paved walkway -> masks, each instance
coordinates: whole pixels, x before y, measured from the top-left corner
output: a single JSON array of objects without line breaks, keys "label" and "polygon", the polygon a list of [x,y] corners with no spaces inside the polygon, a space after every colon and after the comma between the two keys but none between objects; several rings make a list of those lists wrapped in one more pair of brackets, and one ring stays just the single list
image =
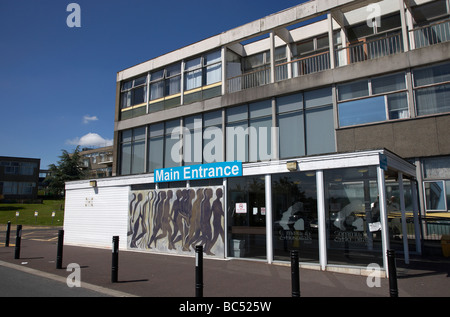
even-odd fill
[{"label": "paved walkway", "polygon": [[[63,255],[63,269],[56,269],[57,240],[53,239],[41,241],[22,239],[20,259],[14,259],[15,250],[14,246],[6,247],[0,245],[0,265],[6,266],[66,282],[68,277],[73,271],[66,270],[70,263],[77,263],[80,268],[81,286],[112,296],[169,297],[195,298],[195,258],[119,250],[118,283],[111,283],[112,250],[65,245]],[[291,272],[290,265],[279,265],[247,260],[226,260],[204,259],[204,284],[203,293],[204,297],[222,297],[226,298],[237,297],[245,298],[252,297],[291,297]],[[418,258],[412,257],[409,265],[404,265],[402,259],[397,258],[398,289],[399,297],[450,297],[450,258],[439,257],[427,258]],[[379,287],[368,287],[367,277],[340,273],[318,271],[309,269],[300,269],[300,285],[301,297],[389,297],[389,279],[381,278]],[[10,244],[15,243],[12,238]]]}]

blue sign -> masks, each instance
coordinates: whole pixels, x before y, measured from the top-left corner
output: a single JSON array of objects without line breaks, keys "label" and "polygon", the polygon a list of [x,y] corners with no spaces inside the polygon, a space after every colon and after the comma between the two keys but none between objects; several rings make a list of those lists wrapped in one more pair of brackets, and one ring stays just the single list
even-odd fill
[{"label": "blue sign", "polygon": [[387,171],[388,170],[387,159],[386,155],[382,154],[379,154],[380,166],[380,168],[384,170],[385,171]]},{"label": "blue sign", "polygon": [[194,180],[217,178],[232,177],[242,176],[242,162],[238,161],[234,162],[220,162],[207,164],[175,167],[160,169],[156,169],[154,172],[154,177],[155,183]]}]

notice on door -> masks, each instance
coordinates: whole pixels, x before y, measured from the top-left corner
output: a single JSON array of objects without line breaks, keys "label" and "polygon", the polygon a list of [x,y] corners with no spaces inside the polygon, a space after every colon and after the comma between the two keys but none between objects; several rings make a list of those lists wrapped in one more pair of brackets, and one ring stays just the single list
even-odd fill
[{"label": "notice on door", "polygon": [[247,213],[247,203],[236,203],[235,210],[236,208],[236,213],[241,214]]}]

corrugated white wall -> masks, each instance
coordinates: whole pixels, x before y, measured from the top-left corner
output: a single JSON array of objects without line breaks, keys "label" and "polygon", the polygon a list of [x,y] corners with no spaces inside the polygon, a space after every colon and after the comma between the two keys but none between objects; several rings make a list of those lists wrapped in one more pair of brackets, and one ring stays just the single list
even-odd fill
[{"label": "corrugated white wall", "polygon": [[120,248],[126,248],[127,240],[128,205],[129,193],[129,186],[99,187],[94,188],[85,186],[66,186],[66,196],[64,226],[64,243],[68,244],[112,248],[112,236],[119,236]]}]

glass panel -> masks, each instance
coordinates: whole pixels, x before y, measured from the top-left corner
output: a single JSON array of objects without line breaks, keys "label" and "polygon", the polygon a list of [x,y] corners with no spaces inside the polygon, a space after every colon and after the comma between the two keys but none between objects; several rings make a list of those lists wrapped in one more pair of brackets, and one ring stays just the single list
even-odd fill
[{"label": "glass panel", "polygon": [[408,104],[407,99],[407,93],[405,92],[403,93],[394,94],[388,95],[386,96],[388,104],[389,115],[389,119],[399,119],[408,118],[409,116]]},{"label": "glass panel", "polygon": [[185,73],[185,86],[186,90],[189,90],[203,86],[202,85],[202,69],[199,69]]},{"label": "glass panel", "polygon": [[438,113],[449,112],[450,110],[450,84],[443,85],[426,88],[423,88],[415,91],[416,104],[418,115],[425,115]]},{"label": "glass panel", "polygon": [[257,176],[255,177],[246,177],[228,178],[228,185],[228,256],[243,258],[251,258],[266,259],[266,238],[265,227],[266,223],[265,214],[265,185],[264,176]]},{"label": "glass panel", "polygon": [[147,75],[145,76],[143,76],[134,80],[134,87],[145,84],[147,80]]},{"label": "glass panel", "polygon": [[153,73],[151,73],[150,81],[152,82],[154,81],[163,79],[165,70],[159,70],[161,71],[157,71]]},{"label": "glass panel", "polygon": [[[179,166],[181,159],[179,152],[180,146],[180,136],[179,132],[182,130],[179,130],[180,126],[180,120],[173,120],[165,123],[165,129],[164,164],[164,168],[170,167]],[[178,131],[173,129],[178,128]],[[175,137],[172,139],[172,135]]]},{"label": "glass panel", "polygon": [[222,68],[221,64],[214,64],[216,65],[207,66],[206,69],[206,85],[208,85],[219,82],[222,80]]},{"label": "glass panel", "polygon": [[368,231],[369,223],[379,223],[379,212],[378,191],[376,167],[359,167],[357,168],[349,168],[329,170],[324,170],[325,186],[325,216],[327,224],[327,253],[328,263],[346,265],[350,264],[365,266],[371,263],[383,264],[382,258],[381,231]]},{"label": "glass panel", "polygon": [[140,140],[133,143],[133,147],[132,168],[131,173],[134,174],[144,173],[145,169],[145,140]]},{"label": "glass panel", "polygon": [[424,178],[431,179],[450,179],[450,156],[441,157],[425,158],[422,159],[423,167]]},{"label": "glass panel", "polygon": [[154,137],[149,139],[148,159],[149,161],[148,166],[149,164],[149,172],[153,172],[156,169],[164,168],[163,163],[164,143],[164,139],[163,135],[158,137]]},{"label": "glass panel", "polygon": [[248,162],[248,144],[249,140],[248,131],[248,124],[246,120],[244,123],[233,123],[227,125],[226,134],[226,161],[239,161]]},{"label": "glass panel", "polygon": [[303,98],[303,94],[292,94],[294,95],[290,95],[282,97],[277,98],[277,113],[282,113],[292,111],[300,110],[304,107],[302,102]]},{"label": "glass panel", "polygon": [[166,78],[171,77],[177,75],[181,73],[181,65],[182,64],[178,63],[167,67],[166,70]]},{"label": "glass panel", "polygon": [[132,98],[132,93],[131,91],[127,91],[127,92],[121,94],[121,107],[122,109],[125,108],[132,106],[131,102]]},{"label": "glass panel", "polygon": [[130,174],[131,170],[131,143],[123,143],[121,147],[121,175],[126,175]]},{"label": "glass panel", "polygon": [[150,86],[150,100],[155,100],[164,97],[164,81],[160,81],[158,82],[152,83]]},{"label": "glass panel", "polygon": [[130,130],[125,130],[121,132],[121,141],[124,142],[131,142],[132,138],[132,129],[128,129]]},{"label": "glass panel", "polygon": [[164,123],[157,123],[159,124],[154,124],[150,125],[149,134],[150,137],[160,136],[164,134]]},{"label": "glass panel", "polygon": [[335,152],[335,135],[333,113],[333,109],[331,105],[330,107],[312,109],[306,110],[306,116],[305,120],[306,128],[306,151],[307,155],[330,153]]},{"label": "glass panel", "polygon": [[134,100],[133,101],[133,105],[136,105],[141,104],[146,102],[146,95],[147,87],[145,86],[140,87],[135,89],[133,89]]},{"label": "glass panel", "polygon": [[216,51],[205,55],[205,65],[212,65],[210,64],[221,62],[221,51]]},{"label": "glass panel", "polygon": [[446,210],[446,198],[444,190],[444,181],[436,181],[434,182],[424,182],[424,188],[426,199],[425,198],[426,207],[427,211],[434,210]]},{"label": "glass panel", "polygon": [[299,250],[299,257],[301,262],[319,262],[317,201],[316,182],[315,172],[299,172],[297,173],[276,174],[272,175],[272,195],[273,229],[273,246],[274,260],[279,260],[286,261],[290,260],[290,250]]},{"label": "glass panel", "polygon": [[267,100],[263,101],[249,104],[249,114],[250,118],[253,118],[265,116],[271,116],[272,111],[271,100]]},{"label": "glass panel", "polygon": [[368,96],[369,93],[368,88],[368,81],[366,80],[362,80],[364,81],[360,81],[339,85],[338,86],[338,96],[339,100],[343,100],[356,98],[361,97]]},{"label": "glass panel", "polygon": [[197,58],[186,62],[185,65],[185,70],[189,70],[196,69],[202,66],[201,63],[201,58]]},{"label": "glass panel", "polygon": [[196,164],[202,164],[202,155],[203,143],[202,130],[203,132],[202,123],[202,115],[196,115],[196,116],[186,117],[184,121],[185,126],[189,131],[189,132],[183,129],[183,137],[184,157],[183,157],[185,165]]},{"label": "glass panel", "polygon": [[403,73],[396,74],[390,75],[374,78],[371,79],[372,87],[372,94],[377,94],[389,92],[399,90],[406,89],[405,74]]},{"label": "glass panel", "polygon": [[450,62],[445,64],[441,64],[430,67],[425,68],[421,68],[413,70],[414,80],[414,85],[415,87],[432,84],[441,82],[450,81]]},{"label": "glass panel", "polygon": [[249,137],[249,161],[259,161],[270,160],[272,157],[271,141],[271,137],[272,117],[266,117],[250,120]]},{"label": "glass panel", "polygon": [[121,91],[123,91],[128,90],[132,88],[133,81],[131,81],[133,80],[122,83],[122,87]]},{"label": "glass panel", "polygon": [[179,76],[175,77],[173,77],[169,79],[166,80],[166,96],[169,96],[180,92],[181,90],[181,77]]},{"label": "glass panel", "polygon": [[375,122],[382,121],[386,120],[386,112],[385,105],[384,96],[380,96],[378,97],[370,98],[348,102],[338,104],[339,114],[339,123],[341,127],[346,126]]},{"label": "glass panel", "polygon": [[332,104],[332,91],[331,87],[326,87],[326,88],[309,91],[305,92],[304,94],[305,104],[305,108],[309,108],[312,107],[325,105]]},{"label": "glass panel", "polygon": [[295,113],[290,113],[278,115],[279,139],[279,152],[280,158],[288,158],[305,155],[304,132],[303,112],[293,112]]},{"label": "glass panel", "polygon": [[314,43],[312,39],[298,44],[297,45],[297,55],[300,56],[308,53],[314,51]]},{"label": "glass panel", "polygon": [[229,122],[234,122],[248,119],[248,112],[247,105],[243,105],[241,106],[229,108],[226,111],[226,121]]},{"label": "glass panel", "polygon": [[215,111],[213,112],[204,113],[203,116],[203,123],[204,127],[206,127],[216,125],[222,125],[222,111]]},{"label": "glass panel", "polygon": [[329,43],[328,36],[323,37],[317,38],[317,50],[319,50],[324,49],[329,47]]}]

